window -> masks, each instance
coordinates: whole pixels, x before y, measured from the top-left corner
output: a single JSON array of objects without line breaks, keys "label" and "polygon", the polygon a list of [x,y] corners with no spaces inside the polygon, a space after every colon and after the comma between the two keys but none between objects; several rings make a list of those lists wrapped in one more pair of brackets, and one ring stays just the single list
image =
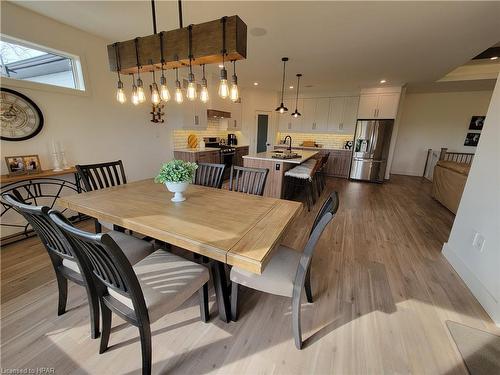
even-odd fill
[{"label": "window", "polygon": [[2,35],[0,43],[0,76],[13,79],[29,81],[50,85],[75,89],[80,90],[85,90],[81,70],[81,65],[78,57],[32,44]]}]

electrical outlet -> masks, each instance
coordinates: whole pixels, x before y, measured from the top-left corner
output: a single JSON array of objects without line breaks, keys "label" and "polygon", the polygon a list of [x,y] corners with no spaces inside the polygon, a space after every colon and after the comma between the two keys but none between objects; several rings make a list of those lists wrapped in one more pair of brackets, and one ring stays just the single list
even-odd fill
[{"label": "electrical outlet", "polygon": [[485,240],[484,236],[479,233],[480,232],[475,232],[472,243],[473,247],[480,252],[482,253]]},{"label": "electrical outlet", "polygon": [[275,167],[276,171],[279,171],[280,169],[280,164],[278,163],[276,163]]}]

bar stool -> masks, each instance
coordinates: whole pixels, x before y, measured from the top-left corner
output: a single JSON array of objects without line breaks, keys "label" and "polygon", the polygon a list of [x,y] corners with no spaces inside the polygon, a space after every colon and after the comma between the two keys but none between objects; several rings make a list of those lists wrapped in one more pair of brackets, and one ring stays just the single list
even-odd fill
[{"label": "bar stool", "polygon": [[285,188],[286,194],[284,195],[290,197],[289,193],[291,192],[291,197],[293,197],[297,189],[304,190],[306,194],[306,201],[309,211],[316,201],[316,185],[316,173],[321,164],[322,160],[313,158],[285,172],[286,184]]}]

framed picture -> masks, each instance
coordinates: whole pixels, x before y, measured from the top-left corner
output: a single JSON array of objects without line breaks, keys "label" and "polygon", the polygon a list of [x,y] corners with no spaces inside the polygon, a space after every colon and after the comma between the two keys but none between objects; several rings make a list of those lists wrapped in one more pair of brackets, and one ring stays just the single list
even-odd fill
[{"label": "framed picture", "polygon": [[6,164],[10,175],[18,175],[39,173],[42,171],[40,161],[38,155],[23,155],[19,156],[11,156],[5,157]]},{"label": "framed picture", "polygon": [[481,134],[479,133],[467,133],[464,143],[464,146],[474,146],[474,147],[478,145],[479,139]]},{"label": "framed picture", "polygon": [[482,130],[485,118],[485,116],[472,116],[469,127],[469,130]]},{"label": "framed picture", "polygon": [[26,166],[26,170],[28,174],[39,173],[42,171],[40,161],[38,155],[28,155],[23,157],[25,166]]}]

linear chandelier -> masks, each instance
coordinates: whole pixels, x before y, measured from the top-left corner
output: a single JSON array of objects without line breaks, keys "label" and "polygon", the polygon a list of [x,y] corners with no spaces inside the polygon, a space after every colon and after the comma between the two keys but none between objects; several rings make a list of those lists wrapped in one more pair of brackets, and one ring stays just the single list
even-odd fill
[{"label": "linear chandelier", "polygon": [[[124,103],[128,100],[120,75],[127,74],[132,77],[132,89],[130,99],[134,106],[143,103],[147,100],[142,79],[140,73],[152,73],[152,82],[150,86],[150,100],[153,107],[153,119],[157,110],[160,114],[160,123],[163,104],[172,98],[167,83],[166,70],[175,70],[176,79],[175,83],[174,100],[178,103],[182,103],[185,96],[190,102],[198,98],[205,103],[209,100],[207,80],[205,76],[205,64],[217,64],[221,65],[218,95],[223,99],[227,98],[236,103],[239,99],[238,79],[236,73],[236,61],[246,59],[247,37],[247,26],[237,15],[229,17],[225,16],[219,19],[195,25],[183,26],[181,0],[178,0],[179,23],[180,27],[174,30],[157,32],[155,1],[151,0],[152,11],[153,35],[138,37],[128,41],[116,42],[107,46],[110,71],[116,71],[118,77],[116,98],[119,103]],[[188,68],[187,86],[183,87],[179,78],[179,70],[183,68]],[[233,72],[230,86],[227,79],[226,61],[232,62]],[[195,81],[194,66],[201,66],[202,72],[202,78],[200,84]],[[156,81],[156,71],[161,72],[159,86]]]}]

